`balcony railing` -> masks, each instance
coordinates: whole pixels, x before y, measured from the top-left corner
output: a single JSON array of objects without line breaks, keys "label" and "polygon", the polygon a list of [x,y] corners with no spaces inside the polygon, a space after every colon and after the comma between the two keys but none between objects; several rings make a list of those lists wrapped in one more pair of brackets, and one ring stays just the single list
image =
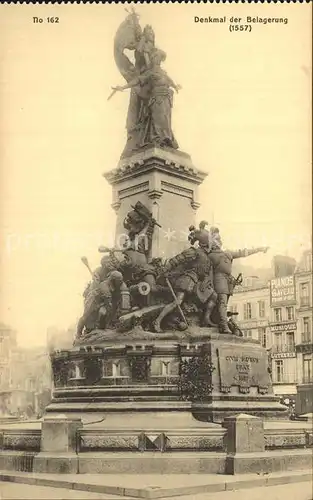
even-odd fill
[{"label": "balcony railing", "polygon": [[313,383],[313,375],[306,375],[308,376],[303,376],[303,381],[301,381],[305,384],[309,383]]},{"label": "balcony railing", "polygon": [[300,307],[306,307],[310,306],[310,297],[300,297]]},{"label": "balcony railing", "polygon": [[308,344],[312,343],[312,333],[310,332],[303,332],[301,335],[301,343],[304,344]]},{"label": "balcony railing", "polygon": [[272,375],[272,382],[275,384],[279,383],[292,384],[296,383],[296,375],[294,374],[284,374],[279,376],[275,376],[274,372]]},{"label": "balcony railing", "polygon": [[272,348],[272,352],[275,353],[294,353],[295,351],[295,345],[293,344],[283,344],[281,345],[273,345]]}]

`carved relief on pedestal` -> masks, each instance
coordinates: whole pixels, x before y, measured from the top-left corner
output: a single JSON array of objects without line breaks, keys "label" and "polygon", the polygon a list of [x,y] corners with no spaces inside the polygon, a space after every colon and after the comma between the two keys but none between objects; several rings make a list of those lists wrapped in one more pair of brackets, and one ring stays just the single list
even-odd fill
[{"label": "carved relief on pedestal", "polygon": [[151,357],[149,356],[134,355],[130,355],[128,359],[131,373],[131,378],[133,382],[147,382],[149,378],[150,374]]},{"label": "carved relief on pedestal", "polygon": [[250,387],[256,387],[259,393],[263,394],[267,393],[270,384],[269,375],[266,369],[267,360],[266,353],[254,348],[248,347],[238,350],[233,347],[227,346],[218,347],[218,352],[220,376],[220,388],[221,392],[230,392],[231,387],[238,387],[239,393],[246,394],[250,394]]},{"label": "carved relief on pedestal", "polygon": [[179,387],[181,395],[181,399],[192,401],[204,401],[209,397],[213,390],[212,379],[212,374],[215,368],[208,353],[202,352],[198,355],[185,357],[181,359],[180,370]]},{"label": "carved relief on pedestal", "polygon": [[73,383],[79,384],[83,382],[86,378],[86,371],[85,360],[74,360],[69,362],[69,367],[68,380],[72,382]]},{"label": "carved relief on pedestal", "polygon": [[53,378],[54,386],[58,388],[58,387],[62,387],[67,385],[68,379],[69,366],[69,362],[61,359],[61,360],[56,361],[52,361]]}]

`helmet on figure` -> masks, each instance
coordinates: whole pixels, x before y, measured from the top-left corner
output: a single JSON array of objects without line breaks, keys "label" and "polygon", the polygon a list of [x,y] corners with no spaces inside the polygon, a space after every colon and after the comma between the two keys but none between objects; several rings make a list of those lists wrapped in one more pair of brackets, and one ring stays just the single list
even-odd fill
[{"label": "helmet on figure", "polygon": [[123,281],[123,276],[121,272],[117,271],[113,271],[108,275],[108,279],[111,281],[118,283],[122,283]]},{"label": "helmet on figure", "polygon": [[199,229],[197,229],[193,226],[189,226],[190,235],[189,233],[188,240],[190,241],[191,245],[194,245],[197,241],[199,245],[201,247],[209,247],[210,241],[210,232],[206,229],[205,228],[208,223],[205,221],[201,221],[199,225]]}]

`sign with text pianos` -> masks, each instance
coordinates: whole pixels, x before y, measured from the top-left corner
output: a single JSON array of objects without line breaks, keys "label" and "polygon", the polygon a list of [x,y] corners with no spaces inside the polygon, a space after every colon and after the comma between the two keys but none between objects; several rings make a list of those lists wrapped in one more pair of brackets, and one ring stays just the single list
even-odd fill
[{"label": "sign with text pianos", "polygon": [[296,298],[295,279],[293,275],[285,276],[286,277],[275,278],[270,281],[270,299],[271,307],[277,307],[289,305],[294,305],[296,302]]}]

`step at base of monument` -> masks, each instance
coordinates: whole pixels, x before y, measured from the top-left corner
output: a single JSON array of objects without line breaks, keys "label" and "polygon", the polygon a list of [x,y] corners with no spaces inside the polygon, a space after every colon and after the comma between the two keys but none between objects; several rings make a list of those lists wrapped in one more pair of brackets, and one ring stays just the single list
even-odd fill
[{"label": "step at base of monument", "polygon": [[266,396],[263,400],[250,398],[241,399],[237,397],[228,397],[213,396],[211,401],[204,403],[196,403],[192,405],[192,415],[199,421],[207,422],[222,423],[227,416],[233,416],[243,413],[262,418],[266,420],[289,420],[289,415],[288,408],[277,401],[277,397],[273,396],[274,397]]},{"label": "step at base of monument", "polygon": [[208,401],[201,403],[195,403],[175,401],[154,401],[102,402],[60,402],[56,400],[46,408],[46,415],[62,414],[69,417],[73,416],[81,418],[83,422],[103,422],[103,426],[118,428],[131,428],[136,429],[148,427],[161,430],[181,428],[191,428],[198,427],[203,423],[221,424],[225,417],[243,413],[248,414],[266,419],[285,420],[289,418],[288,409],[278,401],[277,396],[267,395],[258,395],[222,394],[217,392],[207,399]]},{"label": "step at base of monument", "polygon": [[[148,453],[132,452],[125,453],[103,452],[89,452],[76,454],[54,453],[29,453],[29,467],[25,469],[25,452],[5,451],[0,451],[0,470],[5,471],[22,471],[53,474],[231,474],[229,475],[250,473],[267,474],[284,471],[291,471],[310,470],[312,463],[312,449],[307,449],[297,450],[269,451],[261,453],[254,453],[238,454],[230,458],[226,453],[212,452],[189,452],[185,453],[177,452],[156,453],[152,451]],[[23,468],[18,466],[23,463]]]},{"label": "step at base of monument", "polygon": [[114,430],[117,434],[121,431],[130,430],[135,432],[154,431],[163,432],[169,430],[192,430],[200,429],[203,433],[207,429],[220,429],[221,426],[212,422],[204,421],[200,421],[194,418],[190,410],[178,411],[174,408],[169,411],[163,411],[152,409],[149,411],[143,409],[139,411],[129,409],[128,411],[111,411],[105,410],[99,411],[95,411],[93,407],[89,408],[90,411],[85,411],[82,407],[69,410],[68,405],[61,407],[57,405],[54,410],[50,408],[46,415],[50,417],[63,415],[69,418],[81,418],[83,423],[84,429],[97,427],[95,428],[106,430]]}]

